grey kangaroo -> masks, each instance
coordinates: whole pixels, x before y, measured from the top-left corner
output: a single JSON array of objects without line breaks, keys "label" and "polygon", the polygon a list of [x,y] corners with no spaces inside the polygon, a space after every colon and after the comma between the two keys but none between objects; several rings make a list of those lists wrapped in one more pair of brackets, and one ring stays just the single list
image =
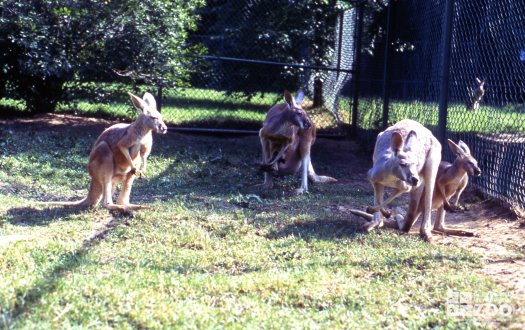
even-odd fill
[{"label": "grey kangaroo", "polygon": [[[461,140],[456,145],[452,140],[448,140],[449,146],[456,156],[456,158],[453,164],[442,160],[439,166],[432,201],[432,209],[436,209],[437,213],[433,231],[450,235],[465,236],[474,236],[474,232],[448,228],[445,224],[445,217],[446,211],[455,212],[458,208],[459,198],[469,182],[469,176],[481,176],[481,170],[478,166],[477,161],[471,154],[469,147]],[[400,229],[404,228],[408,231],[423,211],[424,203],[422,195],[416,211],[414,212],[410,210],[404,218],[399,214],[395,215],[395,223],[390,222],[386,225],[391,228]],[[359,210],[352,209],[349,211],[370,221],[373,221],[373,215]],[[456,198],[454,204],[450,206],[449,201],[455,194]]]},{"label": "grey kangaroo", "polygon": [[[432,195],[434,189],[436,177],[441,159],[441,145],[428,129],[416,121],[405,119],[388,128],[378,135],[373,155],[373,166],[368,173],[368,178],[374,190],[374,206],[368,208],[368,213],[373,213],[373,220],[365,226],[365,230],[371,230],[376,227],[383,225],[383,215],[391,215],[383,208],[403,193],[410,192],[410,200],[407,212],[416,212],[421,201],[423,208],[423,220],[419,235],[428,242],[432,242],[431,223]],[[385,187],[395,188],[395,192],[385,201],[383,199]],[[408,232],[409,226],[402,229]]]}]

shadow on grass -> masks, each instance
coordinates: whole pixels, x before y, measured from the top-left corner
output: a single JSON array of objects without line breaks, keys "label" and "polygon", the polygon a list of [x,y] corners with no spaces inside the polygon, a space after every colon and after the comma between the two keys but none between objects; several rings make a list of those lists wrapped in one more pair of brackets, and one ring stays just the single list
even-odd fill
[{"label": "shadow on grass", "polygon": [[55,206],[48,208],[38,209],[31,207],[24,207],[12,208],[7,211],[5,216],[8,222],[14,225],[23,226],[44,226],[56,220],[61,220],[68,217],[72,214],[76,214],[87,209],[84,207],[76,206],[70,207]]},{"label": "shadow on grass", "polygon": [[357,222],[350,220],[340,220],[318,219],[313,221],[298,221],[270,233],[266,237],[269,239],[277,239],[292,236],[299,237],[307,241],[314,240],[331,240],[341,238],[353,238],[364,233],[361,229],[361,227]]},{"label": "shadow on grass", "polygon": [[11,311],[12,320],[15,322],[23,314],[30,311],[33,306],[38,304],[42,297],[55,290],[60,280],[65,274],[70,272],[82,265],[86,255],[92,247],[97,245],[117,227],[119,218],[110,217],[106,219],[104,226],[92,235],[83,241],[81,247],[76,250],[61,256],[57,262],[55,267],[42,276],[40,280],[36,281],[33,286],[23,293],[18,294],[19,298],[15,307]]}]

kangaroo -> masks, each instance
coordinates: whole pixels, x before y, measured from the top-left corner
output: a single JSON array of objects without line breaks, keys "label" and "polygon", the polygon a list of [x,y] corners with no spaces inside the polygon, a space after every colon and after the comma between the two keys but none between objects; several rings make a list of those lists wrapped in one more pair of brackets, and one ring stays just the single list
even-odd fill
[{"label": "kangaroo", "polygon": [[[436,177],[441,159],[441,145],[431,132],[418,122],[406,118],[378,134],[373,155],[373,166],[368,172],[368,178],[374,190],[374,206],[367,209],[368,213],[374,213],[372,221],[364,227],[368,231],[383,224],[383,215],[387,216],[391,215],[384,210],[385,206],[404,193],[410,192],[409,212],[415,212],[422,198],[424,218],[420,231],[420,236],[428,242],[432,242],[432,236],[430,228],[431,220],[432,193],[434,189]],[[383,201],[385,187],[390,187],[396,190],[387,200]],[[404,227],[405,232],[411,229]]]},{"label": "kangaroo", "polygon": [[[461,140],[456,144],[449,138],[448,143],[450,148],[457,157],[453,164],[442,160],[439,166],[432,201],[432,209],[437,209],[436,222],[435,220],[433,231],[439,233],[462,236],[474,236],[474,232],[447,228],[445,225],[445,211],[454,212],[458,207],[459,198],[466,187],[470,176],[480,177],[482,171],[478,166],[477,161],[471,154],[469,147]],[[396,223],[387,223],[387,227],[398,229],[406,228],[407,232],[423,211],[424,202],[422,196],[418,205],[416,212],[408,212],[404,219],[399,213],[395,215]],[[373,221],[373,215],[359,210],[352,209],[349,211],[370,221]],[[450,205],[449,200],[456,195],[454,205]]]},{"label": "kangaroo", "polygon": [[[168,131],[161,115],[157,110],[155,98],[150,94],[146,92],[142,99],[130,93],[131,100],[138,113],[137,119],[131,124],[118,123],[103,131],[96,141],[90,153],[87,167],[91,180],[87,197],[79,201],[67,202],[48,202],[42,203],[48,205],[81,206],[96,206],[102,200],[103,207],[113,210],[128,212],[137,209],[146,208],[146,206],[130,204],[130,197],[131,187],[138,171],[141,178],[145,176],[147,164],[147,159],[152,149],[152,131],[163,135]],[[113,203],[112,196],[117,184],[122,182],[122,188],[115,205]]]},{"label": "kangaroo", "polygon": [[315,140],[316,134],[316,126],[308,117],[306,112],[301,105],[305,94],[300,91],[294,100],[293,96],[286,90],[284,94],[285,103],[273,106],[268,112],[262,127],[259,132],[260,141],[262,148],[262,163],[261,168],[264,172],[264,183],[259,185],[265,188],[269,188],[273,187],[273,180],[272,175],[276,175],[280,176],[284,175],[295,174],[300,168],[302,177],[301,186],[294,192],[301,194],[308,191],[308,180],[317,183],[333,182],[338,181],[331,177],[317,175],[311,162],[310,153],[311,147]]},{"label": "kangaroo", "polygon": [[470,99],[468,100],[467,107],[468,110],[475,111],[479,109],[481,100],[483,97],[485,92],[484,85],[484,80],[480,80],[477,76],[476,78],[477,88],[473,90],[469,88]]}]

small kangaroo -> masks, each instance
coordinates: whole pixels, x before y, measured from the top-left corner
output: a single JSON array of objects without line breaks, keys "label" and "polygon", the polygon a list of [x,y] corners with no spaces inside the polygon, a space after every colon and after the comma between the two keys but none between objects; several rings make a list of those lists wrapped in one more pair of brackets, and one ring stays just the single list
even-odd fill
[{"label": "small kangaroo", "polygon": [[[449,146],[457,157],[453,164],[442,160],[439,166],[432,201],[432,209],[437,209],[437,213],[433,231],[450,235],[467,236],[474,236],[474,233],[467,231],[448,228],[445,225],[445,217],[446,211],[454,212],[458,207],[459,198],[466,187],[470,176],[480,177],[481,172],[476,160],[471,154],[469,147],[461,140],[456,145],[450,138],[448,141]],[[424,196],[421,196],[416,212],[409,211],[404,219],[399,213],[395,215],[396,223],[388,223],[387,227],[410,230],[413,224],[424,210]],[[370,221],[373,221],[373,216],[365,212],[358,210],[352,209],[349,211]],[[449,200],[455,195],[456,199],[453,206],[449,204]]]},{"label": "small kangaroo", "polygon": [[307,114],[301,105],[305,94],[301,90],[294,100],[292,96],[288,91],[284,91],[284,95],[285,103],[273,106],[268,112],[262,127],[259,132],[260,141],[262,148],[262,163],[261,168],[264,172],[264,183],[257,186],[268,188],[273,187],[273,180],[272,175],[285,175],[294,174],[301,168],[302,179],[300,188],[295,191],[298,195],[308,191],[308,179],[316,183],[333,182],[338,181],[332,177],[324,176],[320,176],[315,173],[310,156],[310,149],[315,140],[316,134],[316,128],[314,123],[309,119]]},{"label": "small kangaroo", "polygon": [[[168,131],[160,113],[157,111],[155,98],[150,94],[146,92],[142,99],[128,92],[134,105],[138,112],[138,117],[132,124],[119,123],[112,126],[103,131],[96,141],[90,153],[87,167],[91,180],[87,197],[79,201],[69,202],[45,202],[39,204],[73,206],[96,206],[102,198],[102,205],[107,209],[128,212],[137,209],[146,208],[146,206],[130,204],[130,196],[131,188],[138,170],[141,178],[146,174],[147,160],[152,148],[152,130],[162,135]],[[122,188],[115,205],[113,203],[112,196],[117,184],[122,182]]]},{"label": "small kangaroo", "polygon": [[479,109],[480,105],[480,103],[485,93],[484,85],[485,81],[481,80],[477,77],[476,78],[477,88],[473,90],[469,88],[470,99],[468,100],[467,107],[468,110],[475,111]]},{"label": "small kangaroo", "polygon": [[[431,222],[432,193],[434,189],[436,177],[441,159],[441,145],[431,132],[418,122],[408,119],[400,121],[379,134],[376,141],[373,156],[373,166],[368,172],[368,178],[374,189],[374,206],[368,208],[367,213],[374,213],[372,221],[364,227],[369,231],[376,227],[383,225],[383,215],[390,216],[383,208],[403,193],[410,192],[410,200],[408,210],[416,211],[422,197],[424,218],[420,231],[420,236],[428,242],[432,242],[432,236],[430,228]],[[395,192],[384,202],[383,199],[385,187],[395,188]],[[404,227],[405,232],[411,229]]]}]

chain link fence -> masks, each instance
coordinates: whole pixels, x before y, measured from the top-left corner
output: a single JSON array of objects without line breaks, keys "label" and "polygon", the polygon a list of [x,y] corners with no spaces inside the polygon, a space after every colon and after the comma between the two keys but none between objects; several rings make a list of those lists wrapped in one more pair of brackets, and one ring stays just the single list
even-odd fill
[{"label": "chain link fence", "polygon": [[419,121],[432,130],[444,146],[444,160],[453,161],[454,157],[446,144],[446,138],[456,141],[460,139],[467,143],[483,171],[482,177],[471,179],[472,184],[483,193],[492,196],[521,210],[525,209],[525,23],[525,7],[521,1],[508,0],[496,1],[468,0],[433,0],[429,1],[391,1],[379,10],[368,3],[365,7],[365,36],[362,44],[363,54],[359,66],[359,94],[357,98],[355,132],[368,148],[372,148],[377,132],[405,117]]},{"label": "chain link fence", "polygon": [[[343,1],[246,0],[238,1],[209,1],[201,12],[197,30],[189,34],[188,46],[196,52],[190,56],[194,68],[175,85],[145,85],[125,77],[116,77],[114,81],[67,83],[68,100],[59,105],[58,110],[114,118],[128,118],[133,111],[126,92],[142,93],[148,91],[156,93],[162,107],[162,112],[170,126],[180,129],[234,130],[256,132],[261,126],[267,111],[271,106],[282,101],[282,91],[303,89],[306,93],[305,107],[322,134],[353,135],[361,140],[365,148],[372,149],[378,132],[404,118],[415,119],[430,128],[444,144],[447,138],[466,141],[484,172],[481,178],[472,178],[472,183],[479,191],[525,210],[525,19],[525,7],[521,1],[511,0]],[[444,160],[452,161],[454,157],[445,143]],[[11,99],[8,106],[23,109],[23,102]]]}]

